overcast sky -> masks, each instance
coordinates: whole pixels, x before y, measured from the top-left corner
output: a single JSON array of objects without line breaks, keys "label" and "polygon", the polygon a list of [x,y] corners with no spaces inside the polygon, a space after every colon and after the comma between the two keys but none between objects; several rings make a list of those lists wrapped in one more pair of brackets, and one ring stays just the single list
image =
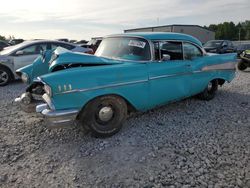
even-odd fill
[{"label": "overcast sky", "polygon": [[218,23],[226,21],[232,21],[236,22],[241,21],[250,20],[250,5],[249,0],[44,0],[40,1],[34,0],[0,0],[0,35],[8,36],[13,35],[17,38],[23,38],[27,39],[38,38],[45,38],[52,39],[59,38],[82,39],[89,39],[96,36],[103,36],[108,34],[121,33],[125,29],[160,25],[177,24],[189,24],[208,25],[212,23]]}]

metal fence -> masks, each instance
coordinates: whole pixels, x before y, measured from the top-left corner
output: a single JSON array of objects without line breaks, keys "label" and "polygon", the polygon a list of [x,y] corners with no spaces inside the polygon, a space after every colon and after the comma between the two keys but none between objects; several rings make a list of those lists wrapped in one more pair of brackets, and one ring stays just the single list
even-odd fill
[{"label": "metal fence", "polygon": [[233,41],[233,44],[236,46],[243,44],[250,44],[250,40],[246,40],[244,41]]}]

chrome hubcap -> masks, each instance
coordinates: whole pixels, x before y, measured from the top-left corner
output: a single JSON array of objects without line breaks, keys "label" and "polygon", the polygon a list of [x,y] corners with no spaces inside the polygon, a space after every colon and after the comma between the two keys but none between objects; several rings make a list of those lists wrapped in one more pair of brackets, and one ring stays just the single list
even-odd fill
[{"label": "chrome hubcap", "polygon": [[213,85],[212,82],[209,82],[207,87],[208,91],[212,90]]},{"label": "chrome hubcap", "polygon": [[100,120],[105,122],[110,120],[113,116],[113,112],[114,113],[112,108],[110,107],[102,107],[100,110],[98,116],[99,114],[99,118]]},{"label": "chrome hubcap", "polygon": [[2,71],[0,71],[0,83],[4,83],[7,82],[8,78],[8,74],[6,72]]}]

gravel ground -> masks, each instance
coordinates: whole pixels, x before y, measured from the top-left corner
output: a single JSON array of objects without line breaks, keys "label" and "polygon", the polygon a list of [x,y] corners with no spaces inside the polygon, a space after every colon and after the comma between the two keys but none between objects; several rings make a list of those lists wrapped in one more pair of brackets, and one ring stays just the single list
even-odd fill
[{"label": "gravel ground", "polygon": [[64,129],[57,129],[49,130],[45,128],[43,120],[34,114],[28,114],[19,111],[13,103],[13,99],[24,90],[25,86],[19,82],[15,82],[6,87],[0,88],[0,182],[0,187],[172,187],[217,187],[250,187],[250,72],[238,72],[235,81],[220,88],[216,98],[208,102],[191,98],[144,113],[139,113],[131,115],[121,131],[113,137],[105,139],[97,139],[83,133],[76,127]]}]

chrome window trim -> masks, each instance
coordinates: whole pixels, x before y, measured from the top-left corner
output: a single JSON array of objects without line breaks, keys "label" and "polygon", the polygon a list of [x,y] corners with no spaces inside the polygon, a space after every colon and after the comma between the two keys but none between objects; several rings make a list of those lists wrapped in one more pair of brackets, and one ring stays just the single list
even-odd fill
[{"label": "chrome window trim", "polygon": [[[159,40],[152,40],[152,43],[157,42],[178,42],[182,43],[182,50],[183,60],[187,60],[185,59],[184,58],[184,52],[183,43],[188,43],[193,45],[197,47],[202,53],[202,57],[206,55],[206,53],[204,49],[198,45],[190,41],[182,40],[173,40],[175,39],[171,40],[166,40],[163,39]],[[155,61],[160,62],[160,61],[155,60]]]},{"label": "chrome window trim", "polygon": [[150,50],[150,58],[151,56],[150,60],[129,60],[116,58],[112,58],[104,56],[98,56],[96,55],[97,57],[101,57],[109,59],[119,60],[122,61],[137,62],[150,62],[154,60],[154,52],[153,54],[154,50],[153,52],[154,47],[151,45],[153,45],[152,41],[140,36],[127,36],[119,35],[115,35],[113,36],[108,36],[103,38],[103,40],[109,38],[137,38],[142,39],[148,42]]}]

